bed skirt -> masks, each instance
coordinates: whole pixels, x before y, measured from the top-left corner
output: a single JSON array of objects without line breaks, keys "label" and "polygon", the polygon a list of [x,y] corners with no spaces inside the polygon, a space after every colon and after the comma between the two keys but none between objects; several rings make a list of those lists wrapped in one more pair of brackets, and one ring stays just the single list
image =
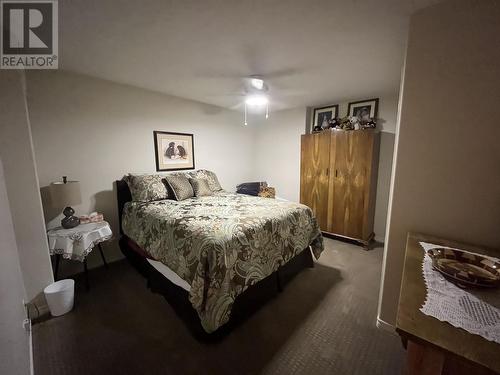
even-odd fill
[{"label": "bed skirt", "polygon": [[127,236],[123,235],[118,241],[122,252],[134,268],[146,279],[148,288],[153,292],[163,295],[172,307],[180,319],[185,323],[196,338],[202,340],[211,340],[223,337],[238,325],[255,312],[266,302],[276,296],[295,275],[305,268],[311,268],[315,266],[310,249],[306,249],[297,255],[271,275],[251,286],[236,298],[229,322],[212,333],[208,334],[202,327],[198,314],[189,301],[189,292],[173,283],[151,265],[144,256],[138,252],[133,243]]}]

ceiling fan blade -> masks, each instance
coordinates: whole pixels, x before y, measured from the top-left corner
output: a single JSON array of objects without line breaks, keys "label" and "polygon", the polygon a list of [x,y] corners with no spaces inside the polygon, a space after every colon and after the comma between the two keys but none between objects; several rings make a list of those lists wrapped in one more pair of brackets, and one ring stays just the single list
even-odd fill
[{"label": "ceiling fan blade", "polygon": [[245,96],[245,93],[239,92],[232,92],[234,93],[218,94],[207,94],[207,96],[214,98],[221,98],[236,97],[240,98]]},{"label": "ceiling fan blade", "polygon": [[268,72],[264,72],[263,77],[264,77],[269,80],[271,80],[285,77],[289,77],[301,74],[303,73],[303,70],[291,67],[287,68],[285,68]]},{"label": "ceiling fan blade", "polygon": [[242,110],[244,107],[244,102],[242,101],[238,103],[230,107],[228,107],[232,110]]},{"label": "ceiling fan blade", "polygon": [[295,97],[302,96],[307,94],[307,91],[303,90],[296,90],[286,89],[284,90],[274,90],[273,92],[274,96],[279,97]]},{"label": "ceiling fan blade", "polygon": [[246,76],[246,74],[240,71],[232,71],[226,70],[222,71],[218,70],[204,69],[203,71],[199,71],[195,73],[195,76],[200,78],[207,79],[223,79],[236,80],[234,79],[240,80]]}]

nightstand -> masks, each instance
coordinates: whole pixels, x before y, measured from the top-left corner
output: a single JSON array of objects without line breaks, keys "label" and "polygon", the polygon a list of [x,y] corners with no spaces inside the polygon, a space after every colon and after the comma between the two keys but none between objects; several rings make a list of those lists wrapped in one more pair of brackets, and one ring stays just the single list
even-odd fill
[{"label": "nightstand", "polygon": [[95,223],[81,224],[74,228],[66,229],[59,227],[52,229],[47,232],[50,254],[56,256],[56,261],[54,275],[54,279],[57,280],[60,258],[79,261],[83,263],[87,290],[89,288],[87,262],[86,258],[96,245],[98,248],[104,265],[107,269],[107,263],[102,250],[101,243],[112,239],[112,232],[109,223],[103,221]]}]

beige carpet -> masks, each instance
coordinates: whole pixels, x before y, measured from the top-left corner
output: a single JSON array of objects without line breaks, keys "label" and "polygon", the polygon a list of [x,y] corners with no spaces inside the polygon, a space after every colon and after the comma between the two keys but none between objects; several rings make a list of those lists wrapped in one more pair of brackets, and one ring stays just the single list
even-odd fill
[{"label": "beige carpet", "polygon": [[375,325],[382,256],[382,247],[366,252],[361,247],[325,238],[326,248],[315,268],[305,270],[287,285],[283,293],[268,303],[220,342],[204,343],[195,340],[164,299],[146,289],[144,279],[124,261],[111,264],[109,270],[99,269],[90,271],[91,289],[78,288],[76,307],[70,314],[34,325],[34,353],[36,374],[250,374],[401,374],[404,352],[398,337],[377,329]]}]

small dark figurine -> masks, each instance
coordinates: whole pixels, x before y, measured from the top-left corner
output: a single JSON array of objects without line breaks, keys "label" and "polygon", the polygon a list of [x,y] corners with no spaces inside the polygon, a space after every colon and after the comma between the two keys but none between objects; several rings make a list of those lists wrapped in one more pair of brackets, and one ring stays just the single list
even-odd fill
[{"label": "small dark figurine", "polygon": [[313,129],[314,132],[319,132],[323,130],[321,126],[315,126]]},{"label": "small dark figurine", "polygon": [[334,129],[336,129],[340,127],[340,120],[338,118],[334,118],[329,121],[329,128]]},{"label": "small dark figurine", "polygon": [[73,216],[75,212],[73,208],[69,207],[67,207],[63,210],[63,214],[66,216],[61,221],[61,226],[66,229],[74,228],[80,224],[80,220],[77,216]]},{"label": "small dark figurine", "polygon": [[376,127],[376,123],[374,119],[372,117],[367,123],[363,124],[363,129],[377,128]]},{"label": "small dark figurine", "polygon": [[340,125],[341,129],[346,130],[352,130],[354,129],[353,125],[349,116],[346,116],[341,119],[340,120]]}]

